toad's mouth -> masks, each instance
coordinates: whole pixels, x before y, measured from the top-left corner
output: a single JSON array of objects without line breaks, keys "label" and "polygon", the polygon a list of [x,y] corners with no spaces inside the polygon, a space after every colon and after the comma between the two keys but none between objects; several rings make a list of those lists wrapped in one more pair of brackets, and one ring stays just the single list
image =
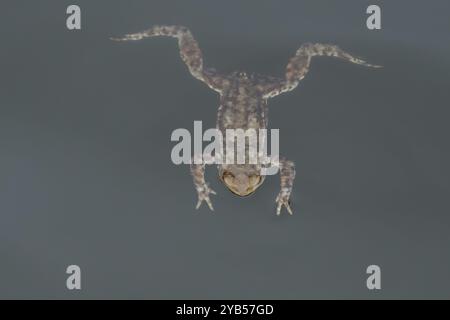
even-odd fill
[{"label": "toad's mouth", "polygon": [[244,191],[240,191],[232,187],[225,184],[228,190],[232,193],[240,197],[245,197],[249,196],[255,192],[256,190],[256,188],[248,188],[248,189]]}]

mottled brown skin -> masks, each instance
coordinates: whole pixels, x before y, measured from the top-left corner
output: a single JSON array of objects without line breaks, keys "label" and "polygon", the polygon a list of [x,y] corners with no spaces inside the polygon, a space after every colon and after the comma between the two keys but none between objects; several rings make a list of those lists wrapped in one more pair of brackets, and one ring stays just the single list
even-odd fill
[{"label": "mottled brown skin", "polygon": [[[268,110],[267,105],[267,100],[262,97],[261,88],[258,87],[258,80],[253,75],[249,76],[243,72],[235,72],[226,77],[226,83],[222,88],[220,96],[220,106],[218,111],[216,128],[217,127],[225,138],[227,129],[255,129],[256,131],[267,128],[267,114]],[[219,176],[221,180],[228,188],[233,193],[240,196],[247,196],[254,192],[264,181],[266,175],[261,175],[261,164],[248,164],[248,160],[246,164],[224,164],[218,165]],[[246,155],[248,158],[248,149]]]},{"label": "mottled brown skin", "polygon": [[[112,38],[117,41],[139,40],[147,37],[164,36],[177,38],[181,57],[187,66],[192,75],[206,84],[212,89],[220,94],[220,104],[217,117],[217,127],[222,133],[225,138],[225,129],[267,129],[268,123],[268,113],[267,100],[280,94],[293,90],[304,77],[308,71],[312,56],[331,56],[343,59],[353,63],[371,67],[379,67],[367,63],[360,59],[356,58],[334,45],[305,43],[301,46],[290,60],[286,68],[285,78],[257,75],[249,75],[244,72],[234,72],[230,74],[220,74],[216,70],[203,67],[202,54],[197,42],[187,28],[180,26],[155,26],[145,31],[127,35],[121,38]],[[255,164],[222,164],[218,165],[219,177],[231,192],[240,196],[247,196],[253,193],[264,181],[265,175],[261,174],[262,162]],[[292,213],[289,202],[295,176],[295,167],[292,161],[282,158],[272,163],[280,169],[281,189],[276,199],[278,216],[283,204],[291,215]],[[198,196],[197,209],[204,200],[212,211],[213,209],[209,195],[215,193],[204,180],[205,162],[198,164],[191,164],[191,171]]]}]

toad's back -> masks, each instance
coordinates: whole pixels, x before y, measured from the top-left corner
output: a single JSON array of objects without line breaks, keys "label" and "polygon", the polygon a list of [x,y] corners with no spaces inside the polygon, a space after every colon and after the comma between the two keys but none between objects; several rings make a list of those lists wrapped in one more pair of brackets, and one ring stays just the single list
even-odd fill
[{"label": "toad's back", "polygon": [[229,84],[226,89],[222,92],[221,96],[220,105],[217,118],[217,127],[224,135],[226,129],[259,129],[267,127],[267,105],[265,100],[259,92],[255,82],[245,74],[241,73],[237,75],[232,75]]}]

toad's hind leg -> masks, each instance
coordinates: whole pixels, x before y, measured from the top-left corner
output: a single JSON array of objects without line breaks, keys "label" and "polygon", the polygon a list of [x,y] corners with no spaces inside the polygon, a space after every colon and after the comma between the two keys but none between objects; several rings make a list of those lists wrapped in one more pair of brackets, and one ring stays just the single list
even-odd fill
[{"label": "toad's hind leg", "polygon": [[180,26],[168,26],[163,25],[159,26],[156,26],[144,31],[132,34],[128,34],[120,38],[110,38],[115,41],[128,41],[139,40],[150,37],[164,36],[177,38],[181,57],[187,66],[191,74],[196,78],[204,82],[212,89],[218,92],[222,91],[224,79],[213,69],[208,69],[204,68],[203,63],[202,53],[197,42],[190,31],[186,27]]},{"label": "toad's hind leg", "polygon": [[341,49],[337,45],[314,43],[304,43],[297,51],[295,56],[291,58],[286,68],[285,79],[279,79],[266,84],[263,89],[264,97],[269,98],[279,95],[279,94],[293,90],[305,76],[309,69],[311,58],[315,56],[329,56],[338,58],[357,64],[369,67],[373,67],[377,68],[382,66],[370,64],[361,59],[357,58]]}]

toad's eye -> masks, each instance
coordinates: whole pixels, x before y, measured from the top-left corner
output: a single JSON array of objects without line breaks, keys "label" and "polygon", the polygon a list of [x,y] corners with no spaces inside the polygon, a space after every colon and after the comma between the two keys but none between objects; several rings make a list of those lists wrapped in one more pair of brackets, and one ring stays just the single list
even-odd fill
[{"label": "toad's eye", "polygon": [[230,172],[227,171],[223,173],[223,177],[225,178],[226,177],[230,177],[234,178],[234,175]]},{"label": "toad's eye", "polygon": [[254,186],[260,183],[261,179],[261,176],[257,175],[254,175],[249,177],[249,184],[252,186]]},{"label": "toad's eye", "polygon": [[232,173],[226,172],[225,172],[222,177],[225,182],[227,183],[231,183],[234,179],[234,175]]}]

